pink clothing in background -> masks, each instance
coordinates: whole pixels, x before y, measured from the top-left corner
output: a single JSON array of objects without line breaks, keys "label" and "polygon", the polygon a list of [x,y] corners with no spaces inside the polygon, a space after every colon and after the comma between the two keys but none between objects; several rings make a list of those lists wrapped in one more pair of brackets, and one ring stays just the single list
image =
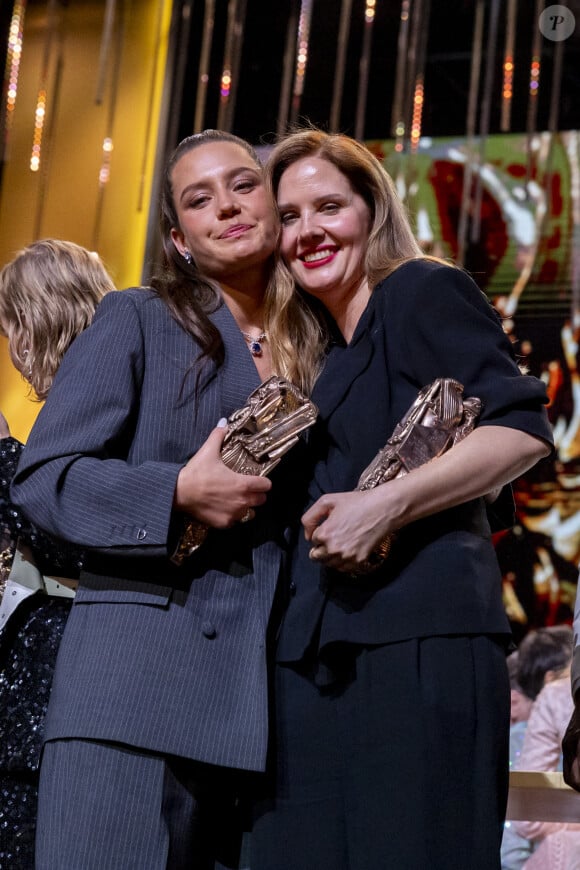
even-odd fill
[{"label": "pink clothing in background", "polygon": [[[526,730],[522,750],[517,765],[518,770],[545,771],[555,771],[561,769],[561,743],[572,713],[573,707],[570,679],[566,677],[551,682],[544,686],[534,703]],[[524,866],[524,870],[580,870],[580,823],[567,823],[532,821],[512,822],[519,836],[538,842],[537,848]]]}]

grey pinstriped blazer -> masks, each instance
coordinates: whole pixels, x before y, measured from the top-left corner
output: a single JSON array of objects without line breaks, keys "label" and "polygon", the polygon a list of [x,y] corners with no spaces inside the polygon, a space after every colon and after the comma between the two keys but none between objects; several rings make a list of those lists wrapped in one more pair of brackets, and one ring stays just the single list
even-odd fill
[{"label": "grey pinstriped blazer", "polygon": [[173,529],[172,502],[178,470],[205,440],[220,417],[229,415],[260,382],[246,344],[225,304],[211,318],[223,336],[227,359],[218,371],[213,366],[196,401],[191,377],[182,391],[183,377],[198,352],[193,340],[172,320],[165,305],[150,290],[132,289],[106,296],[91,326],[77,340],[67,354],[28,441],[12,487],[12,497],[39,527],[90,549],[77,596],[62,642],[46,725],[46,739],[73,737],[112,741],[226,766],[260,770],[265,764],[268,725],[265,634],[283,552],[283,531],[271,499],[254,522],[225,531],[213,531],[201,550],[177,570],[168,559]]}]

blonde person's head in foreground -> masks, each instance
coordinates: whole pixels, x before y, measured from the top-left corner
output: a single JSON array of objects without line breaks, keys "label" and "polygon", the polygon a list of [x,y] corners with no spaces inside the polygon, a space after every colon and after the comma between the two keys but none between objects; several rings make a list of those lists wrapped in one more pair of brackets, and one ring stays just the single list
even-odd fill
[{"label": "blonde person's head in foreground", "polygon": [[97,254],[69,241],[46,239],[35,242],[21,250],[0,272],[0,330],[8,339],[10,356],[13,364],[31,386],[39,400],[45,398],[64,354],[74,339],[90,324],[97,306],[106,293],[116,289],[103,263]]}]

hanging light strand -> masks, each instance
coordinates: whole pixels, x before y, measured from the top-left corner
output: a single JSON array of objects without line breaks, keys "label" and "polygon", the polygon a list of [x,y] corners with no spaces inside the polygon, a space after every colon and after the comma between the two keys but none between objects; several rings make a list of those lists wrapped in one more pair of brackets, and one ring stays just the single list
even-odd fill
[{"label": "hanging light strand", "polygon": [[529,95],[530,99],[536,100],[537,99],[540,83],[541,61],[540,55],[533,55],[530,68]]},{"label": "hanging light strand", "polygon": [[461,202],[459,214],[457,237],[457,253],[456,258],[459,265],[464,266],[466,256],[469,219],[471,209],[473,180],[474,174],[478,168],[478,157],[475,152],[474,144],[475,140],[478,96],[480,84],[485,12],[485,0],[477,0],[474,18],[474,25],[471,52],[471,63],[466,123],[466,149]]},{"label": "hanging light strand", "polygon": [[113,139],[109,136],[106,136],[103,141],[102,148],[102,153],[101,166],[99,172],[99,186],[102,187],[108,183],[110,179],[110,171],[111,157],[114,147]]},{"label": "hanging light strand", "polygon": [[304,81],[307,67],[309,47],[310,26],[312,10],[312,0],[301,0],[297,39],[297,47],[291,118],[292,123],[297,122],[304,86]]},{"label": "hanging light strand", "polygon": [[376,0],[366,0],[365,15],[365,22],[370,25],[374,20],[375,14]]},{"label": "hanging light strand", "polygon": [[[528,98],[526,126],[527,153],[526,174],[526,191],[530,182],[535,177],[537,169],[537,152],[536,134],[538,106],[538,99],[540,84],[542,37],[539,27],[535,27],[531,49],[531,58],[529,75]],[[536,0],[535,7],[535,20],[538,20],[544,6],[544,0]]]},{"label": "hanging light strand", "polygon": [[[232,81],[232,55],[236,18],[236,0],[229,0],[228,9],[228,19],[226,37],[226,42],[224,56],[224,69],[223,67],[220,83],[220,101],[222,105],[226,104],[230,96]],[[218,118],[218,128],[222,128],[223,124],[222,120]]]},{"label": "hanging light strand", "polygon": [[[539,28],[535,28],[532,46],[532,54],[530,66],[528,95],[529,99],[528,106],[528,114],[527,123],[528,133],[534,132],[536,123],[538,98],[540,83],[542,37]],[[536,5],[535,14],[538,19],[544,4],[543,0],[536,0]]]},{"label": "hanging light strand", "polygon": [[114,21],[111,33],[111,49],[112,60],[110,74],[108,96],[103,92],[103,101],[107,101],[107,114],[105,132],[101,148],[101,162],[98,179],[98,192],[91,244],[93,249],[99,249],[101,225],[106,192],[111,176],[114,141],[113,135],[119,94],[119,88],[128,15],[128,7],[125,0],[120,0],[115,11]]},{"label": "hanging light strand", "polygon": [[422,127],[422,117],[424,105],[424,86],[427,38],[429,29],[430,7],[430,0],[423,0],[420,11],[420,18],[423,24],[419,29],[417,44],[417,55],[415,65],[415,83],[414,87],[409,136],[410,142],[410,150],[413,154],[418,150]]},{"label": "hanging light strand", "polygon": [[[164,0],[158,0],[155,30],[155,43],[147,104],[147,114],[146,129],[141,166],[137,211],[143,211],[145,190],[147,181],[146,174],[153,133],[153,122],[156,82],[157,82],[161,48]],[[189,8],[186,4],[181,11],[188,24],[189,16]]]},{"label": "hanging light strand", "polygon": [[104,94],[109,73],[109,58],[116,13],[116,0],[107,0],[105,8],[103,26],[101,39],[99,61],[95,99],[96,105],[101,105],[104,99]]},{"label": "hanging light strand", "polygon": [[499,22],[499,15],[501,0],[491,0],[485,57],[486,62],[480,111],[479,130],[478,167],[478,173],[476,177],[473,210],[473,219],[471,227],[471,242],[479,242],[481,227],[481,216],[483,197],[483,178],[482,171],[485,163],[487,140],[489,134],[494,78],[494,72]]},{"label": "hanging light strand", "polygon": [[376,0],[366,0],[365,9],[365,22],[363,36],[363,44],[359,68],[359,81],[356,118],[355,125],[355,136],[359,141],[363,141],[366,115],[366,111],[370,65],[372,39],[372,35],[376,9]]},{"label": "hanging light strand", "polygon": [[15,2],[9,28],[4,82],[5,102],[3,108],[4,121],[3,125],[4,133],[4,143],[6,143],[11,125],[17,97],[19,72],[23,46],[23,32],[26,2]]},{"label": "hanging light strand", "polygon": [[404,100],[405,80],[407,65],[407,55],[409,42],[410,18],[410,0],[402,0],[401,6],[397,53],[396,80],[391,123],[392,133],[396,140],[395,148],[396,152],[402,152],[404,146],[403,142],[405,133],[404,110],[403,106]]},{"label": "hanging light strand", "polygon": [[47,96],[45,87],[41,87],[38,92],[35,113],[33,140],[32,150],[30,160],[30,171],[37,172],[40,167],[41,151],[44,126],[46,115],[46,102]]},{"label": "hanging light strand", "polygon": [[240,74],[239,74],[244,33],[244,24],[246,17],[247,0],[230,0],[228,11],[228,21],[224,52],[224,64],[220,84],[220,104],[218,110],[218,128],[222,130],[231,131],[234,125],[235,104]]},{"label": "hanging light strand", "polygon": [[411,19],[409,40],[405,58],[405,65],[401,124],[397,131],[398,135],[395,150],[400,152],[410,150],[412,121],[415,109],[415,99],[418,77],[422,72],[421,54],[428,28],[424,25],[428,15],[428,0],[413,0],[410,12]]},{"label": "hanging light strand", "polygon": [[48,7],[47,26],[40,80],[37,95],[34,120],[33,140],[29,165],[32,172],[38,172],[40,168],[44,132],[48,109],[48,84],[53,54],[53,47],[58,37],[58,21],[57,16],[59,4],[59,0],[50,0]]},{"label": "hanging light strand", "polygon": [[210,69],[210,59],[213,36],[215,16],[215,0],[207,0],[205,6],[201,48],[199,66],[199,76],[195,109],[193,133],[202,132],[204,125]]},{"label": "hanging light strand", "polygon": [[506,37],[504,58],[503,65],[503,74],[502,95],[500,128],[502,132],[509,132],[511,127],[511,113],[513,94],[514,62],[515,32],[515,26],[517,11],[517,0],[508,0],[506,15]]},{"label": "hanging light strand", "polygon": [[297,44],[298,22],[298,9],[296,0],[292,0],[286,31],[286,38],[283,62],[282,80],[280,91],[279,107],[277,123],[277,130],[278,136],[282,136],[285,132],[289,116],[290,105],[293,82],[293,69],[295,53]]},{"label": "hanging light strand", "polygon": [[346,64],[347,52],[350,34],[350,29],[352,9],[352,0],[342,0],[339,31],[338,37],[333,94],[332,98],[330,116],[330,128],[331,132],[337,132],[340,125],[340,120]]},{"label": "hanging light strand", "polygon": [[580,133],[576,131],[570,131],[563,138],[568,158],[568,164],[570,168],[570,188],[572,228],[571,239],[571,277],[572,305],[571,316],[573,328],[577,332],[580,328]]},{"label": "hanging light strand", "polygon": [[411,123],[410,140],[410,147],[412,152],[416,152],[418,147],[421,134],[422,115],[424,99],[423,75],[417,77],[413,99],[413,107]]}]

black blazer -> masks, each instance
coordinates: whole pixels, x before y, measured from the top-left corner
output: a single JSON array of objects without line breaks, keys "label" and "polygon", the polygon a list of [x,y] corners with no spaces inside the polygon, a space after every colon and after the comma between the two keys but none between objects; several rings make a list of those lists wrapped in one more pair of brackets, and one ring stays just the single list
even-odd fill
[{"label": "black blazer", "polygon": [[47,739],[75,737],[113,741],[231,767],[261,769],[265,763],[268,725],[265,635],[284,548],[282,523],[274,494],[253,522],[224,531],[212,530],[202,548],[178,569],[169,560],[177,532],[172,502],[178,472],[220,419],[244,404],[249,393],[259,384],[259,377],[244,340],[225,304],[211,316],[225,341],[225,364],[208,370],[198,402],[193,394],[194,377],[182,382],[199,349],[170,316],[167,308],[152,291],[133,289],[105,296],[91,327],[76,340],[62,364],[25,449],[12,488],[12,498],[40,527],[89,549],[75,602],[62,642],[46,725]]},{"label": "black blazer", "polygon": [[[465,396],[478,396],[484,403],[479,425],[503,425],[525,431],[551,442],[551,430],[543,404],[548,400],[541,380],[520,374],[510,343],[486,297],[464,272],[432,261],[418,260],[403,265],[376,287],[348,347],[338,338],[312,396],[321,412],[311,442],[315,462],[309,492],[309,505],[324,493],[353,490],[364,469],[383,445],[422,387],[439,377],[454,377],[465,386]],[[423,636],[465,633],[509,633],[509,627],[502,603],[501,579],[483,499],[478,499],[417,522],[403,529],[389,558],[377,573],[355,580],[339,572],[322,568],[309,560],[302,531],[298,534],[292,569],[292,595],[280,635],[278,656],[281,661],[299,660],[310,646],[322,654],[341,642],[376,644]]]}]

